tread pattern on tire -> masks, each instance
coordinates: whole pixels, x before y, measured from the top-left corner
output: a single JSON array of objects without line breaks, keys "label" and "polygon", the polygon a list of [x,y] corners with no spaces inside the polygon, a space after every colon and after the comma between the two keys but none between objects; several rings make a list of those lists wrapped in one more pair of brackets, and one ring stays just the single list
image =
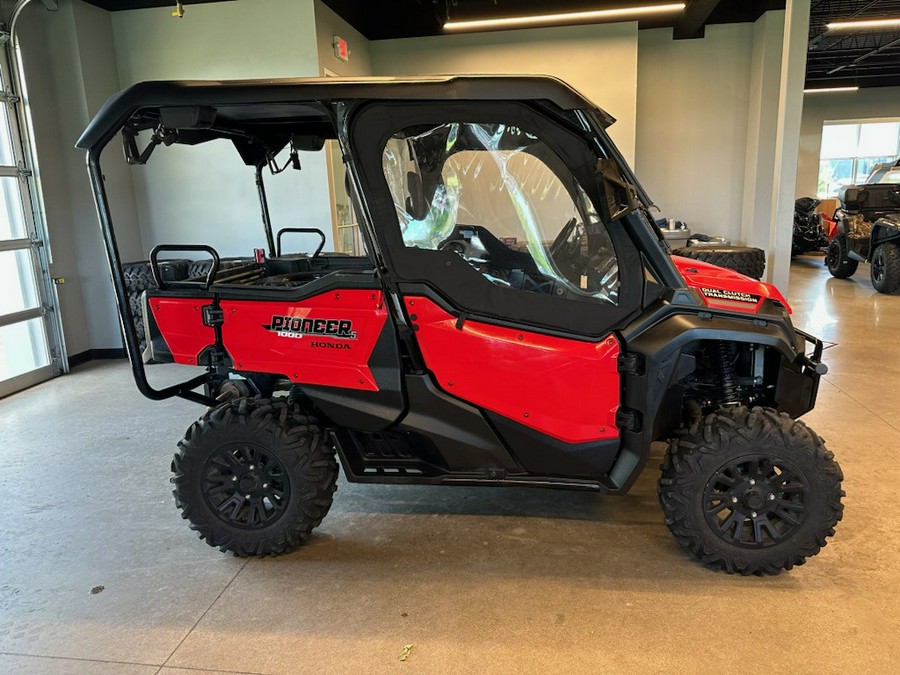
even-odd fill
[{"label": "tread pattern on tire", "polygon": [[894,242],[886,242],[879,245],[881,252],[884,257],[884,278],[881,284],[876,283],[874,277],[874,265],[872,266],[873,274],[872,281],[875,288],[878,292],[886,294],[893,294],[900,290],[900,245]]},{"label": "tread pattern on tire", "polygon": [[[697,423],[682,437],[673,441],[666,452],[658,485],[659,500],[665,515],[665,521],[678,543],[709,568],[745,575],[772,575],[802,564],[827,544],[843,514],[842,472],[832,453],[825,448],[824,441],[802,422],[769,408],[740,406],[709,415]],[[726,461],[764,445],[777,446],[796,465],[799,457],[804,458],[805,476],[816,489],[811,491],[819,512],[811,508],[806,521],[792,539],[766,548],[744,549],[726,544],[706,523],[702,509],[703,493],[710,476]]]},{"label": "tread pattern on tire", "polygon": [[[223,404],[210,410],[187,430],[171,463],[174,500],[192,529],[211,546],[240,557],[260,557],[286,553],[296,548],[307,540],[312,530],[320,524],[332,505],[338,470],[335,454],[316,418],[284,399],[240,398]],[[214,514],[198,492],[205,458],[214,448],[204,447],[206,438],[236,428],[270,435],[278,445],[278,457],[292,477],[292,489],[288,509],[279,520],[257,531],[230,527]]]},{"label": "tread pattern on tire", "polygon": [[858,265],[858,261],[847,258],[847,250],[848,246],[842,235],[835,238],[831,241],[826,249],[825,264],[830,273],[833,277],[841,279],[850,277],[857,271]]},{"label": "tread pattern on tire", "polygon": [[[147,345],[143,321],[141,297],[144,291],[157,287],[152,275],[151,267],[149,261],[140,261],[138,262],[123,263],[122,269],[130,307],[133,315],[133,321],[139,344],[140,350],[143,351]],[[183,280],[187,277],[191,261],[183,259],[169,260],[160,262],[160,270],[164,279],[174,281]]]},{"label": "tread pattern on tire", "polygon": [[727,246],[693,246],[675,249],[672,254],[701,261],[733,270],[755,279],[761,279],[765,273],[766,255],[762,249],[751,247]]}]

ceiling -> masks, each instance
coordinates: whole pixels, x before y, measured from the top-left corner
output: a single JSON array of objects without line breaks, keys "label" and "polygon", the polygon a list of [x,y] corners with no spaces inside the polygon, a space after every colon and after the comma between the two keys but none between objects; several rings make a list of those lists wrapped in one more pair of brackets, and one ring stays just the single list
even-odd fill
[{"label": "ceiling", "polygon": [[825,24],[837,20],[860,20],[884,18],[900,18],[900,0],[812,0],[809,36],[809,46],[806,81],[808,87],[861,86],[900,86],[900,28],[888,30],[828,31]]},{"label": "ceiling", "polygon": [[[810,41],[806,81],[809,87],[857,85],[861,87],[900,86],[900,29],[839,32],[828,31],[825,26],[829,21],[840,20],[900,17],[900,0],[811,0]],[[548,13],[571,12],[652,4],[672,0],[366,0],[322,0],[369,39],[373,40],[442,34],[443,22],[448,19],[461,20]],[[673,38],[684,39],[703,37],[705,25],[754,21],[766,11],[785,8],[785,0],[685,0],[688,6],[683,13],[644,17],[639,22],[640,29],[673,26]],[[86,0],[91,3],[113,11],[150,7],[174,7],[174,0]],[[182,0],[188,11],[190,5],[218,0]]]}]

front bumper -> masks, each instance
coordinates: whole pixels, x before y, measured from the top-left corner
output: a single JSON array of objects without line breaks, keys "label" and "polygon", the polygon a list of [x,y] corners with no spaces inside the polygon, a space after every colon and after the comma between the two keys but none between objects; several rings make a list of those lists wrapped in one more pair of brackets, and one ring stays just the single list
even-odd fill
[{"label": "front bumper", "polygon": [[824,345],[821,340],[798,329],[793,329],[797,337],[798,355],[792,360],[783,355],[775,393],[775,402],[778,409],[789,414],[792,418],[798,418],[814,408],[821,376],[827,373],[827,367],[822,361]]}]

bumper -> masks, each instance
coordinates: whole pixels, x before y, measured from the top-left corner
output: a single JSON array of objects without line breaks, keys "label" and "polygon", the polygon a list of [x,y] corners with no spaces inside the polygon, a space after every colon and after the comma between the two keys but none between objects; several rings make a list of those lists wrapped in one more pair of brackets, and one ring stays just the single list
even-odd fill
[{"label": "bumper", "polygon": [[821,361],[824,346],[821,340],[802,331],[794,329],[797,336],[798,354],[792,361],[783,355],[775,395],[776,407],[796,419],[814,408],[816,401],[820,379],[827,371],[827,366]]}]

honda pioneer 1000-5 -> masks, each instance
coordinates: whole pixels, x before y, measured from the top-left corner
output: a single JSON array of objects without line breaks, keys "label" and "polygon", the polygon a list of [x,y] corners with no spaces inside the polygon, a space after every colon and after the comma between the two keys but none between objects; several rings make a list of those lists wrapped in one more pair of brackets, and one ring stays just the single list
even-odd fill
[{"label": "honda pioneer 1000-5", "polygon": [[[819,552],[842,515],[841,471],[819,436],[797,419],[813,407],[822,372],[822,342],[792,327],[789,304],[773,286],[709,264],[671,256],[649,212],[650,200],[605,131],[613,119],[562,82],[551,78],[458,76],[410,80],[275,80],[244,82],[155,82],[136,85],[109,99],[77,143],[86,152],[134,378],[141,392],[155,400],[177,395],[210,408],[187,431],[172,462],[175,503],[206,543],[245,557],[284,553],[302,543],[325,516],[332,502],[339,464],[350,482],[553,487],[623,494],[647,463],[652,440],[670,440],[657,488],[666,523],[680,544],[710,567],[746,574],[778,573]],[[141,165],[173,146],[231,145],[258,189],[263,225],[256,257],[225,260],[214,248],[216,227],[193,245],[161,243],[149,255],[150,287],[129,299],[134,265],[123,270],[100,165],[101,151],[119,135],[129,164]],[[301,167],[301,159],[336,141],[364,244],[358,255],[322,252],[327,236],[300,212],[279,231],[272,223],[265,187],[268,168]],[[150,386],[144,365],[157,361],[199,366],[204,372],[185,382],[160,389]],[[314,251],[283,251],[284,236],[318,238]],[[207,260],[172,261],[175,254],[205,255]],[[212,182],[216,167],[206,165],[199,181]]]}]

